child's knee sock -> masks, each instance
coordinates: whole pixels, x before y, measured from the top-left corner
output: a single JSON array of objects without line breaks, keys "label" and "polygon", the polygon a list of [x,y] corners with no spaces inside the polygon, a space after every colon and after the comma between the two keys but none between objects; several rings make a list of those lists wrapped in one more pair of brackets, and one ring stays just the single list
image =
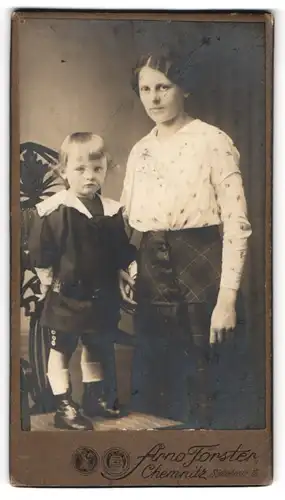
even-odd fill
[{"label": "child's knee sock", "polygon": [[109,393],[106,389],[106,382],[105,378],[106,374],[106,368],[104,355],[107,354],[98,346],[83,346],[82,351],[81,363],[82,373],[82,377],[84,389],[82,401],[82,406],[85,414],[91,418],[95,417],[97,415],[109,418],[118,417],[119,413],[117,406],[115,409],[115,399],[108,397]]},{"label": "child's knee sock", "polygon": [[82,346],[81,362],[82,378],[83,383],[102,382],[103,378],[103,369],[102,365],[100,361],[98,361],[98,357],[94,353],[89,350],[87,350],[86,346]]},{"label": "child's knee sock", "polygon": [[67,393],[69,386],[69,374],[68,365],[64,354],[53,349],[50,349],[48,364],[48,372],[47,374],[52,391],[55,396],[61,395]]}]

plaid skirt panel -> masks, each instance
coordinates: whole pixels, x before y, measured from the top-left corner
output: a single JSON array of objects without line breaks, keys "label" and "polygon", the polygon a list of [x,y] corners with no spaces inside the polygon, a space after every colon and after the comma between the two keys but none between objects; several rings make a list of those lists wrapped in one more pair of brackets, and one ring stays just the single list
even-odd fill
[{"label": "plaid skirt panel", "polygon": [[[136,284],[136,296],[138,304],[134,320],[137,341],[134,354],[132,377],[132,410],[157,415],[187,423],[190,428],[243,428],[250,423],[249,411],[252,406],[246,388],[248,383],[244,373],[249,373],[248,352],[244,325],[238,324],[234,338],[231,342],[213,347],[209,346],[209,339],[211,316],[216,302],[220,284],[222,257],[222,242],[218,226],[163,232],[148,232],[143,235],[138,258],[138,274]],[[238,293],[237,308],[238,323],[243,316],[242,300]]]},{"label": "plaid skirt panel", "polygon": [[135,317],[135,326],[137,334],[179,338],[185,338],[192,343],[201,346],[208,343],[211,315],[215,305],[220,284],[222,249],[222,243],[218,227],[213,225],[212,227],[189,229],[174,231],[148,232],[143,235],[138,259],[138,275],[136,285],[136,297],[138,304]]},{"label": "plaid skirt panel", "polygon": [[218,227],[212,225],[211,227],[197,228],[173,231],[148,232],[143,235],[140,248],[138,262],[137,299],[139,303],[144,301],[154,304],[182,302],[190,303],[213,302],[216,298],[219,287],[221,273],[222,243]]}]

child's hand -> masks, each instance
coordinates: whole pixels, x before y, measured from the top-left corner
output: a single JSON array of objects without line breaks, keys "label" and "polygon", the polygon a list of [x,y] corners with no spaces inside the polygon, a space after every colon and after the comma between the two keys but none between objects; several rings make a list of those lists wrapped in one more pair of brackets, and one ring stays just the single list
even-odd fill
[{"label": "child's hand", "polygon": [[40,286],[40,294],[36,294],[36,295],[38,302],[43,301],[46,296],[50,287],[50,285],[45,285],[41,283]]},{"label": "child's hand", "polygon": [[236,291],[228,289],[221,289],[216,305],[213,311],[211,319],[210,336],[210,344],[221,343],[232,338],[234,329],[236,325],[236,311],[235,307],[236,295]]},{"label": "child's hand", "polygon": [[133,293],[135,284],[135,280],[124,270],[121,269],[119,272],[119,284],[121,295],[124,301],[128,302],[129,304],[136,305],[136,303],[133,299]]}]

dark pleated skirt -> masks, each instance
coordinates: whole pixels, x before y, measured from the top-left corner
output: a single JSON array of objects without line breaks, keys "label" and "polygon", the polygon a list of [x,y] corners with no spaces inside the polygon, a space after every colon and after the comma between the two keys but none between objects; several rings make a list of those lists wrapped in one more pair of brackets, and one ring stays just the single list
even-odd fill
[{"label": "dark pleated skirt", "polygon": [[244,392],[247,351],[244,318],[240,297],[237,304],[238,316],[238,323],[233,341],[221,346],[209,347],[209,336],[211,316],[216,301],[220,283],[222,252],[222,243],[219,229],[216,225],[210,227],[162,232],[148,232],[143,234],[138,259],[138,274],[136,288],[136,297],[138,304],[134,321],[137,338],[134,356],[132,380],[132,410],[176,420],[191,428],[244,428],[247,424],[246,407],[247,403],[241,396]]}]

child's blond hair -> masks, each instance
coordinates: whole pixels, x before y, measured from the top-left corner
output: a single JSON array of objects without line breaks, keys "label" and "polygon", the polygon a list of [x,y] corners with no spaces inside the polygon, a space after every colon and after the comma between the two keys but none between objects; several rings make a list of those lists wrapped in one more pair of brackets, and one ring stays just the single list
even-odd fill
[{"label": "child's blond hair", "polygon": [[57,174],[60,175],[64,172],[67,165],[70,148],[72,144],[83,144],[92,143],[89,154],[98,158],[105,157],[107,162],[107,169],[114,167],[114,164],[109,153],[106,151],[104,141],[100,136],[95,134],[91,132],[74,132],[76,133],[69,134],[64,140],[60,148],[59,153],[59,162],[55,165],[54,169]]}]

